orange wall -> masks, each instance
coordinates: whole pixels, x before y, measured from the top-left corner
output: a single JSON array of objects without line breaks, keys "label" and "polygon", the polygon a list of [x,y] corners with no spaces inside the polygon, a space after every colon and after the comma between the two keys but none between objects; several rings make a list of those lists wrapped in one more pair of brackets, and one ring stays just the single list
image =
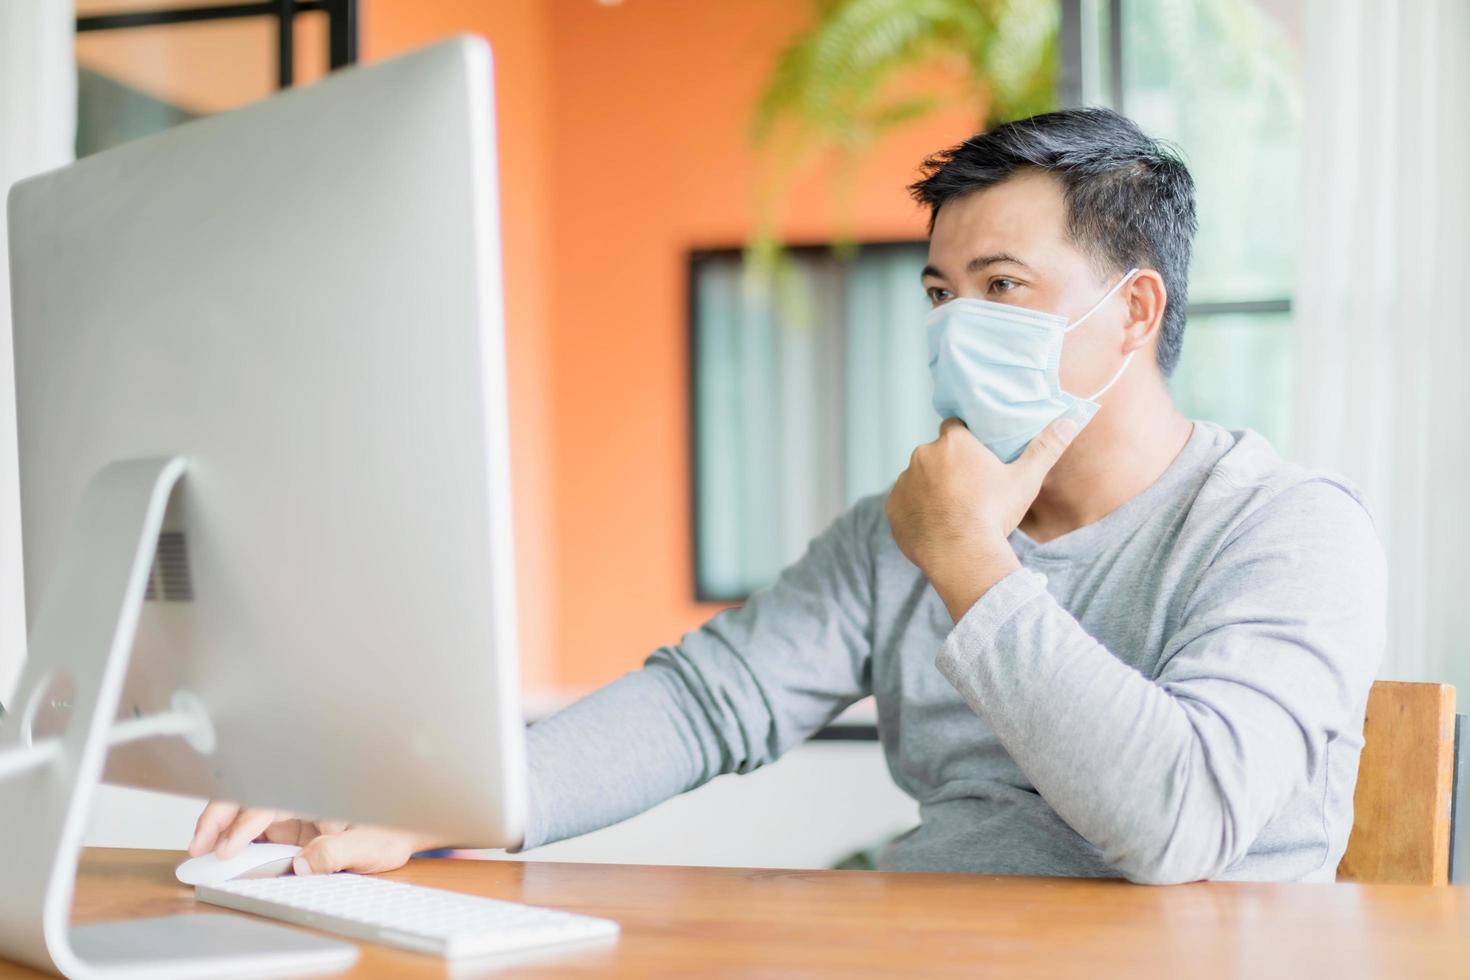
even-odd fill
[{"label": "orange wall", "polygon": [[[811,4],[794,0],[630,0],[611,7],[588,0],[553,0],[552,172],[553,214],[551,339],[557,646],[556,681],[573,688],[597,685],[636,665],[656,646],[676,640],[719,608],[694,602],[690,527],[685,256],[689,247],[741,243],[750,233],[756,166],[747,141],[749,110],[779,50],[807,20]],[[967,109],[924,121],[882,142],[856,176],[851,221],[860,238],[923,237],[923,219],[903,191],[923,155],[971,134],[975,122]],[[834,225],[827,172],[816,172],[797,189],[783,231],[792,240],[830,239]]]},{"label": "orange wall", "polygon": [[[589,688],[638,665],[649,651],[696,626],[718,608],[693,602],[686,376],[685,255],[690,247],[739,244],[751,233],[756,164],[746,136],[750,107],[777,53],[808,17],[809,5],[797,0],[504,0],[364,0],[363,42],[367,58],[379,58],[459,30],[485,34],[496,49],[518,544],[527,683],[534,687]],[[855,175],[849,221],[859,238],[922,237],[922,217],[903,192],[924,154],[970,135],[974,112],[958,108],[894,134],[875,148]],[[793,240],[827,240],[835,228],[829,169],[818,167],[797,186],[781,232]]]}]

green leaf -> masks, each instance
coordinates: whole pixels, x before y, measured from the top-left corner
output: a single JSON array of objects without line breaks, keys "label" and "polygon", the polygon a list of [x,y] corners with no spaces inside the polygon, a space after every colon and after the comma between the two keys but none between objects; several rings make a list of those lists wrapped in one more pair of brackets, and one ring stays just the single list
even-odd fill
[{"label": "green leaf", "polygon": [[[779,55],[751,117],[751,139],[765,154],[778,156],[765,168],[780,179],[760,191],[765,202],[779,201],[798,161],[828,150],[839,150],[848,164],[882,132],[925,116],[945,100],[933,95],[895,99],[888,91],[894,81],[923,68],[958,62],[966,67],[976,119],[996,122],[1054,109],[1057,74],[1058,5],[1055,0],[812,0],[813,23],[795,36]],[[775,216],[763,212],[762,228],[775,227]]]}]

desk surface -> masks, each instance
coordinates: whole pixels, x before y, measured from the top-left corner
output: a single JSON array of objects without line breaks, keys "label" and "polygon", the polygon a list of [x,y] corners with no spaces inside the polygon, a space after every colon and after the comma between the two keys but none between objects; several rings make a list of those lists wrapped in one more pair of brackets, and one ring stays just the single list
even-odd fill
[{"label": "desk surface", "polygon": [[[796,871],[441,860],[417,860],[389,878],[608,917],[622,922],[623,934],[615,944],[506,964],[516,976],[801,974],[851,975],[992,972],[1009,976],[1189,976],[1191,980],[1213,977],[1309,976],[1352,977],[1470,977],[1470,889],[1448,887],[1213,883],[1159,888],[1106,881],[838,871]],[[89,921],[204,910],[172,876],[178,852],[93,849],[86,852],[78,882],[75,919]],[[443,961],[366,944],[358,965],[348,976],[427,977],[447,975]],[[32,975],[27,971],[0,963],[0,974]]]}]

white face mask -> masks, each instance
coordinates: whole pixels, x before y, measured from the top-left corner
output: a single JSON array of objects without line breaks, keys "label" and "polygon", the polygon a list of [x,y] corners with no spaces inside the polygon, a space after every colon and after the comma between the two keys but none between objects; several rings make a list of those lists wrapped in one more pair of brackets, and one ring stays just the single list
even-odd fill
[{"label": "white face mask", "polygon": [[1058,417],[1067,416],[1083,428],[1101,407],[1096,401],[1120,379],[1136,352],[1130,352],[1112,378],[1089,398],[1078,397],[1061,389],[1058,372],[1064,337],[1083,323],[1138,273],[1137,268],[1129,270],[1096,304],[1070,324],[1064,317],[1004,304],[969,298],[954,299],[933,310],[926,319],[934,408],[941,418],[957,417],[1005,463],[1014,460],[1036,436]]}]

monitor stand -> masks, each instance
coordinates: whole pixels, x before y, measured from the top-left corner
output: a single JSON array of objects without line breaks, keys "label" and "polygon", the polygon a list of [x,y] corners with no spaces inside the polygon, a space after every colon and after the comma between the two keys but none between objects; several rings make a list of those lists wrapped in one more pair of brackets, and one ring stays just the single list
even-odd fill
[{"label": "monitor stand", "polygon": [[[85,488],[76,525],[58,563],[29,638],[27,657],[13,712],[0,724],[0,865],[7,869],[0,895],[0,957],[74,978],[136,978],[272,976],[342,969],[357,960],[356,946],[243,916],[195,913],[71,927],[71,908],[84,827],[110,745],[148,737],[183,736],[199,751],[211,751],[214,737],[204,706],[184,692],[175,693],[170,711],[114,724],[150,568],[170,495],[186,470],[181,457],[117,462],[101,470]],[[45,736],[36,722],[59,717],[59,735]]]}]

